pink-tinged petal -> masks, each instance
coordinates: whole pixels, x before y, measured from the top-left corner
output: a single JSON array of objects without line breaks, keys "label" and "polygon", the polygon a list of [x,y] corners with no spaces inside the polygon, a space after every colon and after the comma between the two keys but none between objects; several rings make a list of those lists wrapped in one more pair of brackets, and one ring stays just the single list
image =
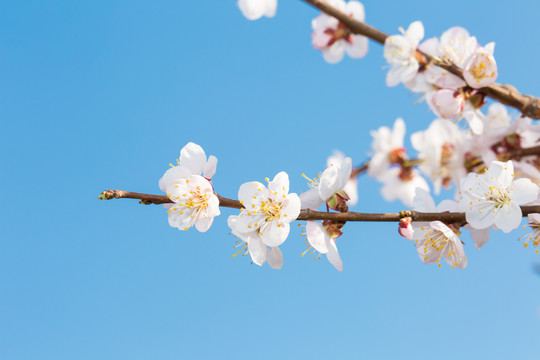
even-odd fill
[{"label": "pink-tinged petal", "polygon": [[528,215],[528,219],[529,223],[540,224],[540,214],[536,213],[533,213]]},{"label": "pink-tinged petal", "polygon": [[214,218],[215,217],[208,217],[206,218],[200,218],[196,220],[194,224],[196,228],[199,232],[206,232],[211,226],[213,222]]},{"label": "pink-tinged petal", "polygon": [[281,211],[282,216],[280,220],[286,222],[291,222],[296,219],[299,215],[301,206],[301,201],[297,194],[293,193],[287,195],[285,200],[282,202],[282,206]]},{"label": "pink-tinged petal", "polygon": [[307,221],[306,228],[306,235],[309,242],[312,247],[316,249],[320,253],[327,253],[328,249],[327,244],[330,238],[320,223],[313,221]]},{"label": "pink-tinged petal", "polygon": [[315,189],[311,189],[301,194],[300,194],[299,198],[301,202],[301,209],[310,209],[315,210],[321,205],[325,202],[319,195],[319,192],[317,188]]},{"label": "pink-tinged petal", "polygon": [[415,196],[413,202],[413,209],[420,212],[436,212],[436,207],[435,203],[433,199],[430,195],[428,191],[420,188],[415,188]]},{"label": "pink-tinged petal", "polygon": [[274,221],[265,222],[260,228],[259,232],[262,242],[271,247],[276,247],[282,244],[286,240],[290,230],[290,226],[289,223],[283,223],[276,220],[272,220]]},{"label": "pink-tinged petal", "polygon": [[409,240],[413,240],[414,230],[411,223],[406,221],[400,221],[398,229],[399,234]]},{"label": "pink-tinged petal", "polygon": [[504,162],[497,161],[493,161],[484,175],[488,179],[495,180],[499,182],[503,187],[507,187],[511,185],[513,180],[514,170],[512,161]]},{"label": "pink-tinged petal", "polygon": [[281,269],[283,264],[283,255],[279,248],[277,247],[271,247],[267,252],[267,260],[270,267],[274,269]]},{"label": "pink-tinged petal", "polygon": [[523,205],[537,200],[539,190],[537,185],[533,183],[530,179],[522,178],[513,182],[511,188],[509,192],[511,200],[519,205]]},{"label": "pink-tinged petal", "polygon": [[203,171],[206,165],[206,155],[203,149],[198,145],[190,142],[181,149],[180,156],[180,166],[185,167],[191,170],[193,174],[200,175]]},{"label": "pink-tinged petal", "polygon": [[477,249],[481,249],[484,244],[489,240],[490,230],[489,228],[485,228],[487,229],[482,229],[478,230],[474,229],[470,229],[470,236],[473,241],[475,246]]},{"label": "pink-tinged petal", "polygon": [[329,63],[333,64],[338,62],[341,61],[344,55],[345,48],[344,41],[339,40],[327,48],[322,50],[324,60],[328,62]]},{"label": "pink-tinged petal", "polygon": [[351,35],[352,39],[352,44],[345,43],[345,50],[349,57],[354,59],[358,59],[363,57],[367,54],[368,50],[368,38],[364,36],[360,35]]},{"label": "pink-tinged petal", "polygon": [[410,24],[405,34],[405,38],[406,37],[413,43],[417,45],[423,38],[424,36],[424,29],[423,25],[421,21],[414,21],[414,22]]},{"label": "pink-tinged petal", "polygon": [[170,183],[175,180],[184,179],[188,177],[193,174],[190,170],[184,167],[180,166],[174,166],[176,167],[169,168],[162,177],[159,181],[159,187],[161,191],[166,192],[166,189],[169,184]]},{"label": "pink-tinged petal", "polygon": [[284,172],[280,172],[275,176],[273,180],[268,183],[268,189],[270,193],[270,198],[276,199],[278,201],[282,201],[289,192],[289,178],[288,174]]},{"label": "pink-tinged petal", "polygon": [[476,89],[489,86],[495,83],[498,75],[497,65],[495,59],[492,54],[484,49],[482,49],[470,56],[463,68],[463,76],[469,86]]},{"label": "pink-tinged petal", "polygon": [[263,243],[259,237],[255,235],[249,237],[248,246],[248,250],[253,262],[261,267],[267,259],[267,247]]},{"label": "pink-tinged petal", "polygon": [[363,4],[360,2],[351,0],[347,3],[346,4],[344,13],[345,12],[353,17],[353,18],[362,22],[365,20],[365,12]]},{"label": "pink-tinged petal", "polygon": [[465,101],[463,96],[453,90],[447,89],[442,89],[435,92],[431,98],[428,104],[437,115],[444,119],[451,119],[455,117],[460,114],[463,109]]},{"label": "pink-tinged petal", "polygon": [[502,207],[497,211],[494,223],[499,229],[506,233],[507,233],[519,227],[522,219],[522,213],[521,209],[517,203],[511,203]]},{"label": "pink-tinged petal", "polygon": [[467,85],[466,82],[457,76],[453,74],[446,72],[442,72],[439,77],[436,78],[435,83],[438,87],[443,88],[456,90],[457,89],[463,87]]},{"label": "pink-tinged petal", "polygon": [[423,41],[419,46],[418,49],[424,52],[432,55],[436,53],[439,46],[439,40],[437,37],[433,37]]},{"label": "pink-tinged petal", "polygon": [[210,179],[215,175],[217,166],[218,160],[215,156],[211,155],[208,159],[205,168],[203,172],[203,177]]},{"label": "pink-tinged petal", "polygon": [[328,260],[338,271],[342,271],[343,269],[343,264],[339,254],[337,248],[335,241],[335,239],[330,239],[328,242],[328,251],[326,255]]}]

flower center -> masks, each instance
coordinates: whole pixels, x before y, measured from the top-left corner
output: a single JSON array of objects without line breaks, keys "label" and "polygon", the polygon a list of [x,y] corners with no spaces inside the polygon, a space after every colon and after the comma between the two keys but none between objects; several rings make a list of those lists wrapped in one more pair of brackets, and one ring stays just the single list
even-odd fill
[{"label": "flower center", "polygon": [[353,41],[351,32],[347,26],[340,22],[337,28],[335,29],[331,28],[327,28],[324,32],[326,34],[330,36],[330,39],[328,40],[327,47],[329,47],[333,45],[336,41],[340,40],[344,40],[348,42],[351,45]]},{"label": "flower center", "polygon": [[281,217],[281,208],[282,204],[269,199],[268,201],[262,201],[260,210],[267,214],[266,221],[268,222]]},{"label": "flower center", "polygon": [[484,194],[487,198],[487,200],[495,204],[496,209],[499,209],[505,205],[510,205],[510,203],[511,199],[509,193],[503,188],[496,188],[492,186],[489,187],[489,192]]},{"label": "flower center", "polygon": [[491,74],[486,74],[487,66],[492,64],[489,58],[484,54],[479,54],[480,58],[481,58],[476,65],[469,70],[469,72],[473,77],[476,81],[480,82],[483,79],[487,77],[493,77],[495,73],[491,71]]}]

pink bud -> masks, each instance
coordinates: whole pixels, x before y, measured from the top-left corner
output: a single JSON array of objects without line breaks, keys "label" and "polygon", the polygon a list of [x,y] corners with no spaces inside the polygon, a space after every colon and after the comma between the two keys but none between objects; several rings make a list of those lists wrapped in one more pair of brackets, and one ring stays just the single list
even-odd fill
[{"label": "pink bud", "polygon": [[433,95],[429,102],[429,104],[433,111],[443,119],[451,119],[455,117],[460,114],[463,109],[465,102],[464,96],[457,91],[449,89],[440,89]]},{"label": "pink bud", "polygon": [[413,228],[412,227],[412,220],[410,217],[406,217],[401,219],[400,220],[399,226],[398,230],[401,236],[402,236],[410,240],[412,240],[414,232]]}]

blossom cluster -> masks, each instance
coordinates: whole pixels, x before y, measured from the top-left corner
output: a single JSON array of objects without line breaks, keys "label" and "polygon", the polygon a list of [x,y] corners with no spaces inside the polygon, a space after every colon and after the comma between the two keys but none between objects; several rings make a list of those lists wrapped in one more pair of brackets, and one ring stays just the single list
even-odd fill
[{"label": "blossom cluster", "polygon": [[[463,229],[467,229],[478,250],[489,240],[490,231],[511,232],[520,226],[523,216],[522,205],[539,205],[540,158],[538,154],[525,154],[524,150],[540,145],[540,125],[525,116],[512,117],[503,105],[494,102],[485,110],[487,102],[482,88],[494,84],[498,75],[493,42],[482,45],[462,27],[451,27],[440,36],[424,40],[424,27],[420,21],[415,21],[396,35],[388,36],[384,43],[384,57],[389,66],[385,83],[392,88],[400,83],[413,92],[421,94],[436,117],[425,130],[413,133],[410,138],[414,156],[407,152],[405,120],[398,118],[391,127],[383,126],[371,132],[372,140],[370,159],[365,166],[355,168],[351,158],[337,152],[327,160],[327,168],[312,178],[302,174],[308,181],[308,190],[298,194],[290,192],[288,173],[280,172],[266,182],[252,181],[243,184],[238,188],[239,214],[228,216],[227,223],[236,238],[236,254],[249,255],[253,263],[261,266],[266,262],[276,270],[283,266],[283,254],[279,248],[289,236],[292,222],[315,209],[345,213],[358,202],[357,176],[366,169],[367,174],[383,184],[381,194],[386,201],[400,200],[417,213],[434,213],[457,212],[466,214],[464,222],[414,221],[412,212],[403,211],[398,228],[399,234],[412,241],[422,262],[441,266],[441,258],[453,268],[466,268],[467,259],[460,236]],[[171,203],[165,205],[170,225],[184,231],[194,226],[200,232],[206,232],[220,213],[220,198],[215,194],[212,179],[216,172],[217,157],[208,157],[199,145],[188,143],[181,151],[176,165],[167,170],[158,184]],[[352,58],[361,58],[367,54],[368,39],[351,31],[344,23],[323,12],[312,21],[312,43],[328,63],[338,63],[346,54]],[[318,258],[323,254],[334,267],[341,271],[343,265],[336,243],[342,235],[345,222],[330,220],[319,221],[307,220],[305,226],[306,251]],[[272,17],[276,14],[277,0],[238,0],[238,7],[247,19],[254,20],[263,16]],[[327,0],[328,5],[362,23],[365,19],[365,8],[359,1]],[[527,214],[531,232],[521,237],[524,247],[540,248],[540,214]],[[453,195],[436,205],[429,191],[439,195],[443,189],[453,189]]]}]

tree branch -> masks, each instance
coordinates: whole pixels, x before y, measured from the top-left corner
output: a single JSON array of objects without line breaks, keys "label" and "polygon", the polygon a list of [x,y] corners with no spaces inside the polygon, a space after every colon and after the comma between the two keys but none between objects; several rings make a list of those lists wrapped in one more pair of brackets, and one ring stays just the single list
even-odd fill
[{"label": "tree branch", "polygon": [[[515,87],[507,84],[493,84],[493,85],[479,89],[485,95],[505,105],[518,109],[524,116],[536,119],[540,119],[540,99],[533,96],[519,93]],[[302,0],[305,2],[319,9],[325,13],[334,17],[349,28],[352,33],[356,34],[363,35],[383,45],[388,36],[387,34],[375,28],[357,20],[339,10],[325,2],[320,0]],[[417,50],[425,58],[426,63],[431,62],[440,67],[463,79],[462,69],[453,64]]]},{"label": "tree branch", "polygon": [[[466,223],[465,213],[456,212],[428,213],[418,212],[413,210],[396,213],[370,213],[348,212],[341,213],[333,212],[321,212],[307,209],[301,211],[297,219],[302,221],[311,220],[330,220],[338,222],[354,221],[355,222],[398,222],[405,217],[411,217],[413,221],[440,221],[446,223]],[[120,190],[107,190],[100,194],[98,198],[104,200],[127,198],[132,199],[139,199],[141,204],[161,204],[174,203],[166,195],[158,195],[139,193]],[[229,208],[242,209],[241,203],[237,200],[225,198],[216,194],[220,202],[220,206]],[[540,213],[540,206],[521,206],[523,216],[533,213]]]}]

